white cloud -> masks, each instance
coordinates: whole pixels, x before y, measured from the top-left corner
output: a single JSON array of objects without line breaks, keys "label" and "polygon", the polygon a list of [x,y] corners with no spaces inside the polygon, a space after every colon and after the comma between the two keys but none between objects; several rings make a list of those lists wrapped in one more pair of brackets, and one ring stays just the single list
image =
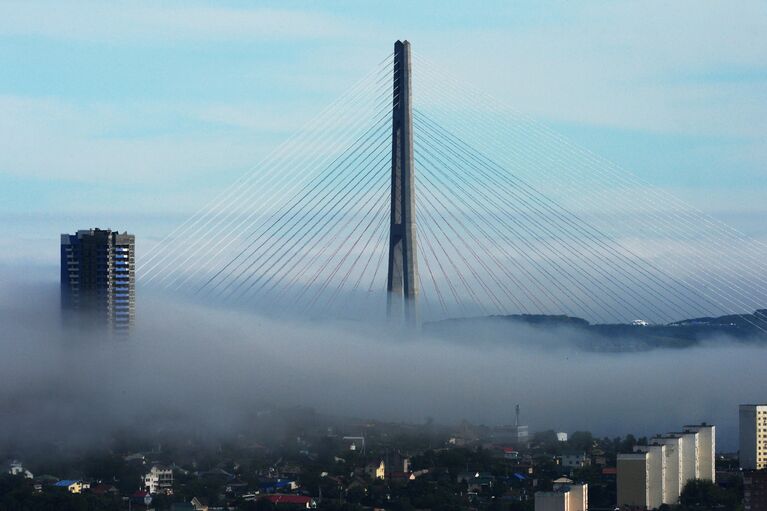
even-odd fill
[{"label": "white cloud", "polygon": [[[728,136],[766,136],[767,103],[764,99],[767,46],[762,35],[767,31],[767,9],[762,2],[717,3],[663,2],[584,4],[572,17],[555,19],[530,26],[487,30],[471,28],[453,32],[448,40],[438,31],[426,32],[423,43],[415,47],[418,53],[439,64],[449,75],[488,93],[526,113],[556,121],[574,122],[663,133]],[[752,75],[749,80],[738,81],[739,74]]]},{"label": "white cloud", "polygon": [[34,35],[46,37],[80,40],[108,41],[135,40],[245,39],[250,40],[273,39],[311,39],[321,37],[338,37],[350,28],[332,16],[316,12],[266,8],[232,8],[184,2],[166,2],[162,4],[146,2],[105,2],[81,0],[71,2],[49,1],[12,1],[0,3],[0,33],[7,35]]},{"label": "white cloud", "polygon": [[[180,178],[190,178],[239,169],[250,168],[281,142],[302,127],[320,108],[311,111],[274,104],[236,103],[164,103],[146,102],[122,104],[91,102],[70,102],[57,99],[11,96],[0,96],[0,172],[24,177],[99,182],[118,184],[128,183],[152,185]],[[197,124],[190,129],[188,123]]]}]

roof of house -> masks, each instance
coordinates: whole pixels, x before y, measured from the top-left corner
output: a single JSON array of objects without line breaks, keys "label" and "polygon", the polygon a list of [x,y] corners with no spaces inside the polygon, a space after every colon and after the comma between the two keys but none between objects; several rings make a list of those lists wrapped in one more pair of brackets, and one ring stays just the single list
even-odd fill
[{"label": "roof of house", "polygon": [[261,481],[259,484],[259,488],[263,489],[274,488],[282,488],[293,485],[294,481],[289,479],[279,479],[277,480],[271,480]]},{"label": "roof of house", "polygon": [[101,483],[96,485],[91,488],[91,492],[97,494],[103,494],[109,492],[117,491],[117,488],[113,485],[105,483]]},{"label": "roof of house", "polygon": [[59,487],[68,487],[72,485],[73,484],[80,482],[79,480],[60,480],[54,484],[54,486]]},{"label": "roof of house", "polygon": [[301,495],[277,494],[267,495],[263,499],[276,504],[278,503],[291,504],[302,504],[304,505],[309,504],[313,501],[312,497]]}]

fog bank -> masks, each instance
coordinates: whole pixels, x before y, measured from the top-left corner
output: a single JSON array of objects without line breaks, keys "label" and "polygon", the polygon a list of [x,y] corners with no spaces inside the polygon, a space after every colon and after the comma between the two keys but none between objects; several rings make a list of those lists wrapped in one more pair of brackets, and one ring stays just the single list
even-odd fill
[{"label": "fog bank", "polygon": [[134,428],[161,429],[164,423],[219,434],[234,431],[259,408],[271,404],[310,406],[320,412],[384,420],[422,422],[429,416],[443,423],[469,422],[495,425],[512,423],[514,404],[521,404],[523,421],[533,430],[554,429],[561,431],[590,430],[597,436],[646,435],[676,430],[684,424],[705,421],[717,424],[720,450],[736,450],[738,403],[763,401],[767,378],[763,365],[767,349],[752,345],[720,343],[687,349],[615,354],[580,352],[570,344],[565,330],[545,334],[522,326],[513,327],[507,343],[482,342],[481,327],[474,338],[458,342],[420,335],[407,337],[388,326],[363,322],[312,322],[269,318],[241,311],[230,311],[139,294],[136,329],[130,339],[120,340],[63,330],[58,311],[58,290],[55,283],[5,280],[0,289],[0,374],[4,375],[0,392],[0,444],[70,442],[84,444],[115,431]]}]

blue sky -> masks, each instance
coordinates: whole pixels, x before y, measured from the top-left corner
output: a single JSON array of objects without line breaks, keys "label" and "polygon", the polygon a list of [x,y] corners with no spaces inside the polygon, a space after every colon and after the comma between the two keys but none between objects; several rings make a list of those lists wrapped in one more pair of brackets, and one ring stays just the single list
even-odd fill
[{"label": "blue sky", "polygon": [[403,2],[184,2],[22,1],[7,0],[0,3],[0,197],[0,213],[11,225],[22,226],[29,218],[54,218],[54,232],[73,224],[121,226],[138,232],[149,219],[165,219],[159,232],[196,210],[195,206],[239,176],[387,55],[395,39],[408,38],[417,52],[474,85],[659,186],[667,188],[698,207],[750,229],[744,216],[763,212],[767,178],[767,5],[762,2]]}]

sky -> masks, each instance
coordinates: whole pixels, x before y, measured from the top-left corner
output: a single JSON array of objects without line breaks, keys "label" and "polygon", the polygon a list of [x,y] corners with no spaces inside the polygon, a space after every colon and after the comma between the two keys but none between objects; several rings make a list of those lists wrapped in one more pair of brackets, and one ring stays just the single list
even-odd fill
[{"label": "sky", "polygon": [[763,211],[767,125],[767,6],[762,2],[489,2],[310,2],[164,1],[160,2],[22,1],[7,0],[0,3],[0,191],[0,216],[10,225],[31,235],[33,220],[54,219],[44,227],[61,230],[75,222],[141,230],[147,222],[164,220],[157,233],[194,212],[197,207],[248,169],[389,54],[396,38],[410,39],[416,52],[468,83],[540,121],[656,185],[668,189],[702,209],[748,228],[744,215]]}]

